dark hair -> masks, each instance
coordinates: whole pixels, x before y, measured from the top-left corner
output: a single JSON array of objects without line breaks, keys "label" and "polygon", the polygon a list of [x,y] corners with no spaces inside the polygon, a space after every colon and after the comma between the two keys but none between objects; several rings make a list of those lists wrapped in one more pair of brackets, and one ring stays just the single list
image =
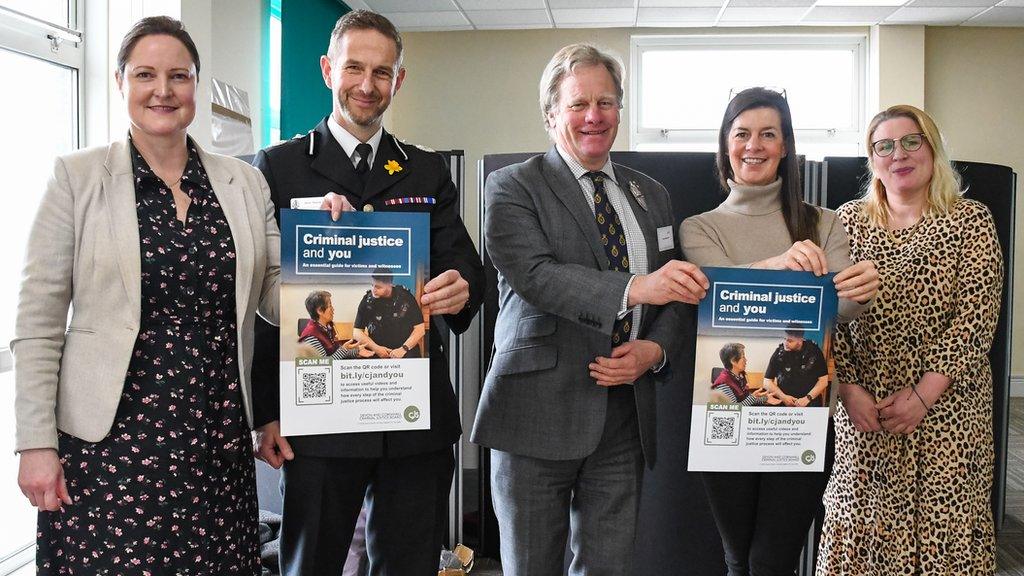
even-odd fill
[{"label": "dark hair", "polygon": [[393,274],[390,269],[384,268],[376,268],[371,275],[371,279],[374,281],[384,282],[389,284],[393,284]]},{"label": "dark hair", "polygon": [[197,79],[200,68],[200,58],[195,43],[180,21],[167,16],[151,16],[139,20],[128,32],[123,39],[117,55],[117,72],[123,75],[128,60],[133,49],[142,38],[152,35],[167,35],[179,40],[189,52],[196,69]]},{"label": "dark hair", "polygon": [[716,164],[721,186],[727,192],[729,191],[728,180],[734,178],[728,152],[728,136],[734,121],[742,113],[749,109],[768,108],[776,110],[780,114],[782,132],[786,155],[781,161],[779,172],[782,179],[782,187],[780,197],[783,216],[792,242],[807,240],[819,244],[818,229],[819,211],[814,207],[804,203],[791,113],[787,100],[782,94],[765,88],[756,87],[746,89],[738,93],[730,102],[723,117],[719,133],[719,142]]},{"label": "dark hair", "polygon": [[728,370],[732,370],[732,363],[739,360],[743,355],[745,347],[742,343],[727,343],[720,349],[720,358],[724,367]]},{"label": "dark hair", "polygon": [[787,326],[785,330],[785,335],[788,337],[804,338],[805,334],[805,330],[798,325],[791,325],[793,324]]},{"label": "dark hair", "polygon": [[331,293],[326,291],[314,291],[309,294],[305,300],[305,307],[311,319],[315,321],[319,320],[319,311],[327,307],[327,300],[331,298]]},{"label": "dark hair", "polygon": [[345,33],[350,30],[374,30],[393,40],[396,46],[397,58],[396,65],[401,66],[403,51],[403,45],[401,37],[398,31],[391,21],[381,15],[368,10],[353,10],[340,17],[333,28],[328,49],[328,56],[333,60],[335,50]]}]

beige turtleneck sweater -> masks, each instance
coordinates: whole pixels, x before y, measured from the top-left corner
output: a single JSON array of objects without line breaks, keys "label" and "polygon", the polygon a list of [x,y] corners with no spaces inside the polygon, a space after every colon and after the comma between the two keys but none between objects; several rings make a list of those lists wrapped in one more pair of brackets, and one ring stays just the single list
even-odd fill
[{"label": "beige turtleneck sweater", "polygon": [[[748,186],[729,181],[730,192],[726,200],[714,210],[688,218],[680,225],[679,236],[686,260],[699,266],[748,267],[754,263],[785,253],[793,244],[783,218],[779,194],[783,180],[778,179],[773,183],[762,186]],[[853,264],[850,258],[849,241],[845,230],[833,211],[821,208],[818,229],[820,244],[825,254],[829,273],[838,272]],[[851,320],[870,306],[870,302],[862,304],[842,298],[839,303],[838,320],[844,322]]]}]

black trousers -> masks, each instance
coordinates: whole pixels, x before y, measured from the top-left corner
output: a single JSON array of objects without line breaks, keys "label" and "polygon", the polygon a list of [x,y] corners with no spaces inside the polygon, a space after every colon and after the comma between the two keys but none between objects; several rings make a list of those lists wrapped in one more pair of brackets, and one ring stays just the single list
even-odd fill
[{"label": "black trousers", "polygon": [[437,574],[440,552],[445,536],[445,521],[454,466],[453,448],[398,458],[326,458],[297,455],[293,460],[285,463],[282,479],[283,501],[280,553],[281,574],[285,576],[337,576],[341,574],[356,522],[365,497],[367,508],[367,549],[370,576],[433,576]]},{"label": "black trousers", "polygon": [[822,498],[834,461],[834,430],[830,418],[823,472],[703,472],[702,476],[709,502],[722,542],[729,576],[792,576],[797,573],[800,555],[813,519],[818,514]]}]

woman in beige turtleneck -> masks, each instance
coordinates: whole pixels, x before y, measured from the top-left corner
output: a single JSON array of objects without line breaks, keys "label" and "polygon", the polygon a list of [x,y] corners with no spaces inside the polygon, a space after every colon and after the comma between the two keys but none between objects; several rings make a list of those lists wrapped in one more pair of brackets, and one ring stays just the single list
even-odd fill
[{"label": "woman in beige turtleneck", "polygon": [[[838,271],[834,279],[840,300],[839,311],[840,321],[850,321],[868,307],[879,286],[878,274],[872,261],[851,262],[849,241],[843,226],[833,212],[804,203],[790,110],[784,95],[762,88],[751,88],[738,93],[728,105],[720,130],[717,166],[723,188],[729,191],[726,200],[715,210],[686,219],[679,229],[685,258],[696,265],[806,271],[819,275]],[[831,468],[833,443],[831,426],[823,473],[794,472],[754,473],[703,473],[708,499],[722,539],[729,576],[795,575],[803,542],[821,498]],[[799,399],[801,406],[809,403],[807,397]]]}]

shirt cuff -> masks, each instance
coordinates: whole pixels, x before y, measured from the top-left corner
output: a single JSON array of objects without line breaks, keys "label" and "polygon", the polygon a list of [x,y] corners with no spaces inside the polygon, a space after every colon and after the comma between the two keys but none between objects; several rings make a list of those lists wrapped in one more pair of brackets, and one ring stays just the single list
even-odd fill
[{"label": "shirt cuff", "polygon": [[658,373],[666,366],[667,362],[667,356],[663,348],[659,345],[662,352],[662,360],[655,365],[651,367],[651,373]]},{"label": "shirt cuff", "polygon": [[628,314],[632,312],[632,308],[628,306],[628,297],[631,285],[636,276],[637,275],[631,275],[627,283],[621,300],[621,304],[619,312],[617,314],[617,319],[622,319]]}]

